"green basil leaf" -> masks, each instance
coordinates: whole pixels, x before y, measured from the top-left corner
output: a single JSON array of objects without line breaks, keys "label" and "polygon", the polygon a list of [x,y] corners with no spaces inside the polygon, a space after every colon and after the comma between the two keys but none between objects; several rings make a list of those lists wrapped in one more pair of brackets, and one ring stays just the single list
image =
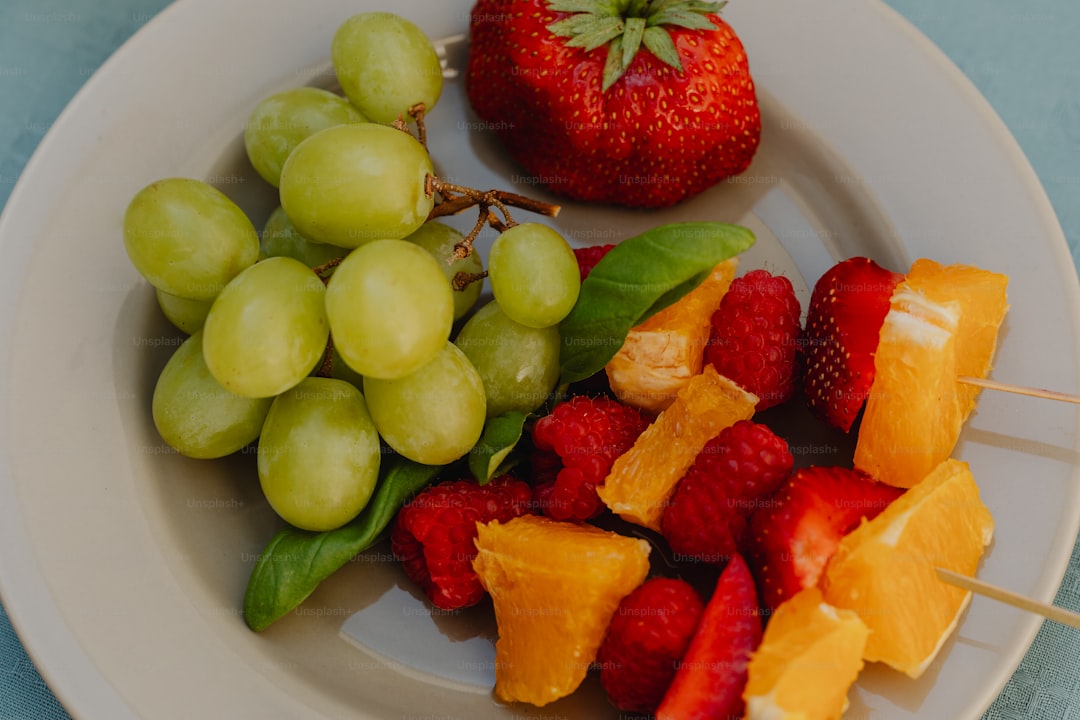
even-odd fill
[{"label": "green basil leaf", "polygon": [[468,462],[471,473],[482,486],[497,475],[505,460],[521,439],[528,414],[515,411],[511,411],[489,419],[485,425],[483,433],[479,441],[469,454]]},{"label": "green basil leaf", "polygon": [[744,251],[753,245],[755,238],[750,229],[726,223],[699,222],[662,225],[619,243],[595,266],[582,285],[578,301],[559,327],[562,343],[560,355],[561,381],[563,385],[585,379],[599,371],[614,357],[622,346],[630,329],[679,299],[703,281],[717,264]]},{"label": "green basil leaf", "polygon": [[422,465],[395,455],[384,457],[380,481],[374,495],[360,515],[343,527],[327,532],[311,532],[289,527],[281,530],[273,537],[257,561],[248,582],[243,607],[245,621],[252,630],[261,631],[302,603],[320,583],[378,540],[405,502],[432,480],[441,468],[436,466]]}]

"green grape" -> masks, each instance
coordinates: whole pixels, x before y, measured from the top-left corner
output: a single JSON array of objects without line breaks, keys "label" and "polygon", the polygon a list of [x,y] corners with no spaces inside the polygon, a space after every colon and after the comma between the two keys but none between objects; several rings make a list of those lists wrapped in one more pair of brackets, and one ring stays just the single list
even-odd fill
[{"label": "green grape", "polygon": [[[465,258],[450,262],[454,254],[455,245],[463,239],[463,235],[455,229],[443,223],[435,221],[428,221],[405,239],[422,247],[435,257],[447,278],[452,282],[457,273],[462,272],[478,275],[484,269],[478,253],[474,252]],[[480,295],[483,283],[480,281],[472,283],[462,290],[454,290],[454,320],[460,319],[473,307]]]},{"label": "green grape", "polygon": [[212,374],[228,390],[247,397],[269,397],[280,394],[299,383],[321,361],[328,339],[328,325],[325,307],[325,285],[309,268],[292,258],[278,257],[261,261],[239,275],[225,288],[214,302],[204,325],[204,356]]},{"label": "green grape", "polygon": [[412,374],[392,380],[382,380],[370,377],[364,377],[364,393],[376,427],[384,441],[399,454],[416,462],[431,465],[445,465],[462,457],[475,445],[482,432],[486,415],[486,404],[482,379],[464,354],[451,343],[447,342],[430,362]]},{"label": "green grape", "polygon": [[259,239],[254,227],[240,208],[216,188],[197,180],[185,178],[170,178],[153,182],[138,192],[127,207],[123,221],[123,235],[126,250],[135,268],[155,287],[175,296],[200,300],[212,300],[230,280],[259,259]]},{"label": "green grape", "polygon": [[311,377],[274,399],[259,439],[257,465],[261,487],[269,503],[282,519],[301,529],[319,532],[337,528],[354,518],[367,504],[376,485],[381,457],[379,438],[362,394],[349,383],[337,379]]},{"label": "green grape", "polygon": [[500,234],[493,243],[488,259],[489,278],[494,296],[505,313],[517,322],[530,327],[547,327],[559,323],[573,308],[580,290],[580,272],[572,248],[555,230],[537,223],[524,223],[512,227]]},{"label": "green grape", "polygon": [[299,261],[312,268],[318,267],[348,254],[349,249],[327,244],[310,242],[300,234],[280,205],[269,217],[263,229],[261,237],[261,249],[263,257],[290,257]]},{"label": "green grape", "polygon": [[328,284],[326,296],[326,310],[335,347],[352,369],[363,376],[388,379],[407,375],[418,369],[434,357],[448,340],[453,324],[453,293],[437,261],[426,251],[414,244],[398,240],[379,240],[356,249],[337,267]]},{"label": "green grape", "polygon": [[556,327],[538,328],[527,327],[509,318],[493,300],[481,308],[470,318],[458,333],[455,343],[470,360],[482,378],[487,400],[487,416],[492,417],[514,410],[528,413],[537,409],[546,401],[556,385],[559,377],[560,336]]},{"label": "green grape", "polygon": [[424,146],[409,134],[395,128],[369,123],[334,126],[314,134],[297,146],[286,162],[281,175],[280,198],[283,208],[300,233],[309,240],[352,249],[376,239],[402,239],[421,226],[434,206],[434,197],[426,193],[426,177],[433,174],[431,160]]},{"label": "green grape", "polygon": [[400,116],[407,119],[408,109],[422,102],[428,112],[433,109],[441,93],[443,77],[439,58],[429,38],[412,22],[388,12],[367,12],[348,18],[337,30],[331,43],[331,54],[334,70],[346,96],[368,117],[376,122],[389,124]]},{"label": "green grape", "polygon": [[206,317],[212,304],[212,300],[194,300],[171,295],[159,289],[155,289],[157,301],[166,318],[176,327],[185,333],[191,335],[202,328]]},{"label": "green grape", "polygon": [[183,455],[203,459],[219,458],[239,451],[258,437],[271,403],[271,398],[251,399],[231,393],[218,383],[207,368],[203,355],[203,334],[198,330],[182,343],[164,367],[157,381],[152,398],[152,416],[158,431],[165,442]]},{"label": "green grape", "polygon": [[328,91],[312,87],[300,87],[277,93],[262,100],[249,117],[244,134],[245,148],[249,159],[260,176],[276,188],[279,184],[282,166],[293,149],[302,141],[319,130],[343,124],[367,122],[367,118],[347,100]]}]

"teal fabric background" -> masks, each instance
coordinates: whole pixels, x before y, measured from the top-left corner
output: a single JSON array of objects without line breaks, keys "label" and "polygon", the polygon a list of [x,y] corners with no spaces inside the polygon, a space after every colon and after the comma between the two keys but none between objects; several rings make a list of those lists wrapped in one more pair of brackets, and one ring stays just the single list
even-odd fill
[{"label": "teal fabric background", "polygon": [[[979,88],[1009,127],[1036,170],[1061,221],[1074,258],[1080,259],[1080,44],[1080,4],[1070,0],[886,0],[937,44]],[[0,0],[0,208],[4,205],[22,169],[61,110],[80,87],[120,44],[168,4],[170,0]],[[985,717],[995,720],[1080,720],[1080,631],[1046,622],[1023,662]],[[54,720],[68,717],[24,651],[0,605],[0,719]],[[1055,602],[1080,612],[1080,550],[1078,546]]]}]

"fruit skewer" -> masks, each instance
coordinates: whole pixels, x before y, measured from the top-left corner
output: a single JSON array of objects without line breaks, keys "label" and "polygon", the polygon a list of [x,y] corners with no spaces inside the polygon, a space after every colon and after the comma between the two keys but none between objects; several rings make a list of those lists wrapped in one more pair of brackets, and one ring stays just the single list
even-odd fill
[{"label": "fruit skewer", "polygon": [[1080,404],[1080,395],[1071,394],[1052,390],[1006,383],[988,379],[968,376],[958,376],[958,382],[986,389],[1075,404]]},{"label": "fruit skewer", "polygon": [[1061,624],[1080,629],[1080,614],[1057,606],[1037,601],[1020,594],[999,587],[937,566],[935,572],[941,581],[1014,607],[1034,613]]}]

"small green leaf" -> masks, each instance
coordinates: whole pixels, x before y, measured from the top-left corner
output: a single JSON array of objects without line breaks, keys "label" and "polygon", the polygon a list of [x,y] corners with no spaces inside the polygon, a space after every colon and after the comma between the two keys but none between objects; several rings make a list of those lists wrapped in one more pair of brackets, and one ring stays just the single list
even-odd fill
[{"label": "small green leaf", "polygon": [[613,39],[608,46],[609,49],[603,73],[602,91],[606,91],[609,88],[622,76],[626,69],[622,65],[622,36]]},{"label": "small green leaf", "polygon": [[716,30],[716,25],[706,16],[701,14],[680,10],[664,11],[650,18],[651,24],[658,26],[661,25],[672,25],[688,29],[711,30]]},{"label": "small green leaf", "polygon": [[405,502],[434,478],[441,468],[416,463],[394,455],[383,459],[381,476],[375,493],[363,511],[352,521],[339,529],[318,533],[288,527],[278,532],[260,555],[250,576],[245,594],[243,608],[245,622],[252,630],[261,631],[302,603],[320,583],[378,540]]},{"label": "small green leaf", "polygon": [[607,0],[549,0],[548,6],[551,10],[565,12],[599,14],[612,14],[615,10],[613,3]]},{"label": "small green leaf", "polygon": [[649,27],[643,32],[642,42],[659,60],[681,72],[682,68],[677,49],[668,32],[661,27]]},{"label": "small green leaf", "polygon": [[623,34],[621,64],[624,70],[628,68],[641,45],[642,41],[642,37],[646,26],[645,19],[638,17],[630,17],[625,22],[625,30]]},{"label": "small green leaf", "polygon": [[528,414],[515,411],[511,411],[492,418],[486,423],[480,440],[470,452],[468,460],[469,469],[478,482],[484,485],[497,475],[505,460],[521,439]]},{"label": "small green leaf", "polygon": [[623,20],[617,18],[611,17],[607,18],[596,18],[565,43],[569,47],[583,47],[587,52],[602,46],[622,34],[624,30]]},{"label": "small green leaf", "polygon": [[620,349],[629,330],[660,310],[676,301],[699,284],[717,264],[748,249],[756,239],[748,228],[724,223],[703,222],[699,223],[677,223],[661,226],[619,243],[596,265],[582,284],[578,301],[559,327],[562,342],[560,358],[561,374],[560,383],[565,384],[585,379],[602,369]]}]

